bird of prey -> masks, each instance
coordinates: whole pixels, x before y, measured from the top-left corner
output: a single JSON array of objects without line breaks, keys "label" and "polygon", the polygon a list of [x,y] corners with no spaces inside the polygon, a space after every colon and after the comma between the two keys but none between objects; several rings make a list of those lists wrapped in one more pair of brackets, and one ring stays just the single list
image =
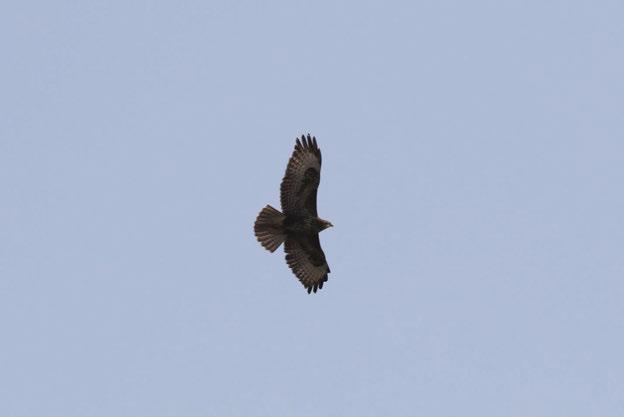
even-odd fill
[{"label": "bird of prey", "polygon": [[320,182],[321,154],[316,138],[309,135],[297,139],[293,153],[288,163],[280,188],[281,212],[269,205],[262,209],[256,219],[254,226],[255,235],[263,247],[273,253],[284,242],[287,264],[309,293],[316,293],[328,279],[329,267],[319,241],[319,232],[334,225],[318,217],[317,210],[317,190]]}]

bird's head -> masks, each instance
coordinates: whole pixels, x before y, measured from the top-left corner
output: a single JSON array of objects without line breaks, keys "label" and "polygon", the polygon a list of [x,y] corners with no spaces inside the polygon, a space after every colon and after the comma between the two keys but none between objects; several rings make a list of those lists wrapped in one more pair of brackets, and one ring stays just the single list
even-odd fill
[{"label": "bird's head", "polygon": [[324,230],[330,227],[333,227],[333,224],[330,222],[326,220],[322,219],[319,218],[318,221],[321,230]]}]

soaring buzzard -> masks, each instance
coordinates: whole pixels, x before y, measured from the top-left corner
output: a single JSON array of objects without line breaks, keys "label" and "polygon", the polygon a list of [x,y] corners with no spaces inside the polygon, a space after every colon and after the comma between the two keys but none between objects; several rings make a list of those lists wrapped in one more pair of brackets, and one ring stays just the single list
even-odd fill
[{"label": "soaring buzzard", "polygon": [[263,247],[273,253],[284,241],[287,264],[309,293],[323,287],[323,283],[327,281],[330,270],[320,245],[319,232],[333,225],[317,216],[317,190],[320,182],[321,154],[315,138],[308,135],[296,140],[295,148],[286,168],[286,172],[281,184],[281,206],[283,213],[268,205],[260,211],[254,225],[255,235]]}]

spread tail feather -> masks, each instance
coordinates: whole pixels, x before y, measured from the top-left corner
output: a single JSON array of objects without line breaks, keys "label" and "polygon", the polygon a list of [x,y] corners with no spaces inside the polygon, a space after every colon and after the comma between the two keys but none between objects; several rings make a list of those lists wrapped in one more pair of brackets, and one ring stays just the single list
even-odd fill
[{"label": "spread tail feather", "polygon": [[262,209],[257,218],[254,225],[254,229],[255,235],[264,248],[272,252],[274,252],[284,241],[286,237],[283,227],[283,221],[286,216],[276,209],[269,205],[268,205]]}]

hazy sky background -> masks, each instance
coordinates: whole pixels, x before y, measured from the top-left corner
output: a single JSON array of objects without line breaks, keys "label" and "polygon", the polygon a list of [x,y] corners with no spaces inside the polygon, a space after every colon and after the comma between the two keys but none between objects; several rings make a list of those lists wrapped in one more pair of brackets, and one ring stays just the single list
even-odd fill
[{"label": "hazy sky background", "polygon": [[[241,2],[8,1],[0,7],[0,416],[62,417],[441,416],[583,417],[624,415],[624,2],[608,1]],[[316,134],[324,156],[318,213],[336,226],[320,235],[332,272],[323,290],[310,296],[286,267],[282,249],[270,255],[253,238],[252,223],[264,204],[279,205],[279,185],[297,134]]]}]

